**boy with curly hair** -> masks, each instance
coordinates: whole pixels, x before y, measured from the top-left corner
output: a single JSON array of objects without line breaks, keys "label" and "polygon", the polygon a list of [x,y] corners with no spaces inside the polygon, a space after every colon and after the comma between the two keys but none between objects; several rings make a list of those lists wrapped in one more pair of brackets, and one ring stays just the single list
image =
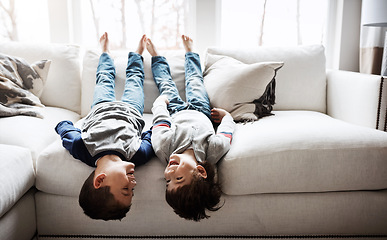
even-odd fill
[{"label": "boy with curly hair", "polygon": [[[166,183],[166,199],[168,203],[180,217],[190,220],[199,221],[210,216],[206,214],[206,209],[210,211],[216,211],[222,206],[219,206],[221,191],[220,186],[215,176],[215,165],[229,150],[235,125],[232,117],[227,111],[217,108],[211,110],[207,93],[204,87],[199,55],[192,52],[193,40],[183,34],[182,39],[186,52],[185,56],[186,102],[181,99],[175,84],[172,80],[169,67],[165,57],[159,56],[151,40],[147,39],[146,47],[152,58],[152,69],[154,80],[161,94],[154,102],[152,110],[153,115],[152,142],[153,148],[157,157],[168,164],[164,172]],[[210,118],[219,125],[216,132]]]}]

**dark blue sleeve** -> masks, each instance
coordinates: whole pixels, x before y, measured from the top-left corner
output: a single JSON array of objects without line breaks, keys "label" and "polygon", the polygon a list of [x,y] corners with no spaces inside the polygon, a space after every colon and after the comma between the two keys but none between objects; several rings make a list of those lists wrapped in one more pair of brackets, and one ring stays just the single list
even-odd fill
[{"label": "dark blue sleeve", "polygon": [[55,128],[56,132],[59,134],[62,140],[62,144],[64,148],[68,150],[71,155],[75,158],[80,160],[90,166],[95,167],[96,167],[95,162],[85,146],[83,141],[81,137],[81,130],[73,126],[73,123],[70,121],[61,121]]},{"label": "dark blue sleeve", "polygon": [[139,148],[130,161],[134,163],[137,166],[143,165],[144,164],[150,160],[155,154],[151,143],[151,138],[152,130],[147,130],[149,131],[143,132],[141,137],[142,141],[140,146]]}]

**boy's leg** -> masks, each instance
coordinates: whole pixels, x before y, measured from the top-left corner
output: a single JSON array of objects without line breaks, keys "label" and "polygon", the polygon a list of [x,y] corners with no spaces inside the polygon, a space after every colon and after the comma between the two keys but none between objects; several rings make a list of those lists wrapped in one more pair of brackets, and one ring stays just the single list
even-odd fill
[{"label": "boy's leg", "polygon": [[187,101],[189,105],[189,109],[193,109],[201,112],[211,119],[211,111],[210,104],[207,92],[204,85],[203,78],[203,74],[201,69],[200,58],[198,54],[191,52],[192,48],[192,39],[183,35],[182,37],[184,46],[186,50],[185,59],[185,73],[186,95]]},{"label": "boy's leg", "polygon": [[109,54],[109,43],[108,34],[105,32],[100,39],[100,44],[103,52],[100,56],[96,74],[96,85],[94,91],[93,103],[92,103],[91,107],[93,107],[97,104],[103,102],[111,101],[115,101],[115,90],[114,92],[115,84],[115,70],[114,63]]},{"label": "boy's leg", "polygon": [[144,34],[141,38],[138,46],[136,52],[130,52],[128,55],[128,61],[126,71],[126,76],[125,87],[124,92],[122,97],[122,101],[127,103],[131,105],[136,109],[142,114],[144,110],[144,95],[143,86],[144,76],[143,57],[141,56],[145,48],[146,42],[146,35]]},{"label": "boy's leg", "polygon": [[149,38],[147,44],[147,48],[149,52],[152,56],[152,71],[154,80],[158,88],[161,95],[167,95],[169,102],[168,108],[171,114],[182,110],[187,108],[187,104],[181,98],[175,83],[172,80],[169,66],[165,57],[161,56],[158,56],[157,52],[153,44]]},{"label": "boy's leg", "polygon": [[143,59],[141,55],[137,53],[130,52],[128,58],[128,62],[126,70],[126,76],[125,89],[122,97],[122,101],[127,103],[131,105],[136,109],[142,114],[144,110],[144,93],[143,86],[144,76]]},{"label": "boy's leg", "polygon": [[102,102],[115,101],[115,70],[114,63],[108,53],[103,52],[100,57],[96,75],[96,85],[94,91],[93,103],[92,103],[91,107],[93,107],[97,104]]}]

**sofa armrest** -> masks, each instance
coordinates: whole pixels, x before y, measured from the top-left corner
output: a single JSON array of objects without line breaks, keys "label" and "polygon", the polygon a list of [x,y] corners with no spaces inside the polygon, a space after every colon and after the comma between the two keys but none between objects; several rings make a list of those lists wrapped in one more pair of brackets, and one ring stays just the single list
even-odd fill
[{"label": "sofa armrest", "polygon": [[376,75],[365,74],[354,72],[335,70],[327,70],[327,114],[335,118],[359,125],[386,131],[387,99],[387,79]]}]

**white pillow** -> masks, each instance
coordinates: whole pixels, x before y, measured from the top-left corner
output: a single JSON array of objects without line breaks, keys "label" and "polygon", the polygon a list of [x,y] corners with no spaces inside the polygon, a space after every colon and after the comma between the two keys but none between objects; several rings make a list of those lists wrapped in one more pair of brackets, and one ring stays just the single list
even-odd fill
[{"label": "white pillow", "polygon": [[[317,111],[326,113],[326,73],[324,47],[321,45],[303,45],[301,46],[292,46],[248,47],[233,48],[227,47],[209,47],[205,54],[209,54],[227,56],[247,64],[270,61],[281,62],[285,62],[285,64],[278,73],[276,77],[276,103],[272,110],[304,110]],[[211,59],[206,59],[205,66],[212,65]]]},{"label": "white pillow", "polygon": [[[274,97],[270,103],[260,98],[266,93],[271,92],[275,97],[275,80],[276,72],[283,66],[283,62],[262,62],[250,64],[246,64],[230,57],[217,55],[207,54],[207,62],[213,63],[207,67],[204,73],[204,82],[212,107],[217,107],[222,108],[231,113],[235,121],[253,121],[270,114],[271,109],[274,102]],[[266,105],[267,109],[265,113],[260,112],[258,108],[259,102],[263,105]]]},{"label": "white pillow", "polygon": [[51,61],[50,69],[48,73],[47,80],[44,85],[44,89],[40,97],[41,102],[46,106],[59,107],[67,109],[75,112],[80,113],[81,97],[81,75],[80,52],[80,48],[74,45],[56,44],[30,43],[12,42],[8,42],[0,44],[0,52],[10,55],[20,57],[31,63],[44,59],[50,59]]}]

